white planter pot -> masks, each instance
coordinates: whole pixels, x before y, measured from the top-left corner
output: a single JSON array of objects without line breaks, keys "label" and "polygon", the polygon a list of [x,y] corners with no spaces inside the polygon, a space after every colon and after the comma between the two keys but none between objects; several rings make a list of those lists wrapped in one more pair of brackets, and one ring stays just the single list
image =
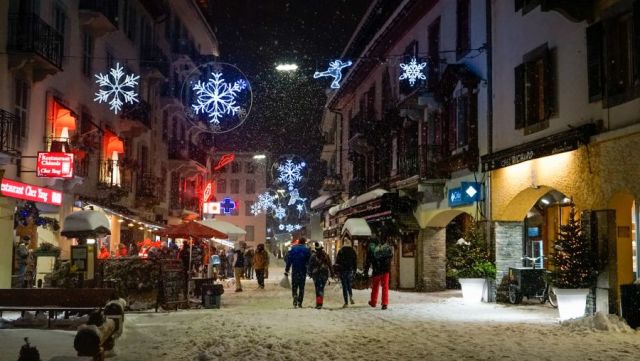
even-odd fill
[{"label": "white planter pot", "polygon": [[562,321],[574,318],[584,317],[585,313],[587,296],[589,292],[589,289],[564,289],[554,288],[557,298],[560,320]]},{"label": "white planter pot", "polygon": [[463,299],[465,302],[474,303],[480,303],[482,299],[486,280],[483,278],[461,278],[459,280],[462,289]]}]

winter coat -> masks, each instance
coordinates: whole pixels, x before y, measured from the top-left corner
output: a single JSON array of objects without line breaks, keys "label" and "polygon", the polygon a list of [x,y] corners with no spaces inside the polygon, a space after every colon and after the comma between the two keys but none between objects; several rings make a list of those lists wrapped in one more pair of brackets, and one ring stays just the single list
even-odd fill
[{"label": "winter coat", "polygon": [[269,263],[269,257],[268,253],[264,250],[257,250],[253,258],[253,265],[254,269],[258,270],[262,270],[268,267]]},{"label": "winter coat", "polygon": [[332,274],[331,265],[331,261],[327,253],[322,250],[318,250],[310,257],[309,266],[309,274],[312,278],[317,279],[328,279],[330,274]]},{"label": "winter coat", "polygon": [[242,250],[237,250],[234,252],[233,261],[233,267],[236,268],[244,268],[245,263],[244,260],[244,255]]},{"label": "winter coat", "polygon": [[365,266],[364,269],[367,274],[370,266],[372,267],[372,274],[373,276],[385,274],[390,272],[391,265],[391,261],[393,257],[393,248],[389,244],[385,243],[377,243],[371,242],[368,246]]},{"label": "winter coat", "polygon": [[336,264],[340,272],[344,272],[355,271],[357,267],[357,255],[353,247],[349,246],[343,246],[338,252],[336,259]]},{"label": "winter coat", "polygon": [[307,267],[311,254],[310,250],[304,245],[295,245],[288,253],[286,259],[286,264],[285,271],[287,274],[292,267],[295,273],[301,272],[306,274]]}]

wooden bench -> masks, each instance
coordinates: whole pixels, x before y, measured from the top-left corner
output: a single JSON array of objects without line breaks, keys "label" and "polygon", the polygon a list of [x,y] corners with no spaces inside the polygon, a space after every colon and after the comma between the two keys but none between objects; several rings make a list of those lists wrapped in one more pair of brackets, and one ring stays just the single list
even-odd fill
[{"label": "wooden bench", "polygon": [[3,311],[20,311],[24,313],[26,311],[44,311],[48,312],[48,327],[52,318],[56,318],[58,312],[65,312],[65,318],[68,317],[69,312],[90,312],[94,310],[100,310],[104,308],[108,301],[116,299],[116,294],[115,289],[109,288],[15,288],[11,289],[0,289],[0,317]]}]

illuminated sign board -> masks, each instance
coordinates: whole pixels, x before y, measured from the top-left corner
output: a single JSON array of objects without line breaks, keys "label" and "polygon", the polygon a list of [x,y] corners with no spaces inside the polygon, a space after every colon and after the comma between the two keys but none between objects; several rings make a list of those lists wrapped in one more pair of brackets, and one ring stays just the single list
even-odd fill
[{"label": "illuminated sign board", "polygon": [[210,199],[213,192],[213,182],[209,182],[205,188],[203,194],[203,202],[205,203]]},{"label": "illuminated sign board", "polygon": [[74,153],[50,152],[38,152],[36,170],[37,177],[58,178],[73,178],[74,164]]},{"label": "illuminated sign board", "polygon": [[226,165],[230,163],[235,159],[235,155],[233,154],[224,154],[218,163],[214,168],[215,171],[219,170],[225,166]]},{"label": "illuminated sign board", "polygon": [[213,215],[217,214],[221,214],[221,203],[219,202],[205,202],[203,205],[203,214]]},{"label": "illuminated sign board", "polygon": [[23,183],[3,178],[1,182],[0,191],[4,196],[47,204],[59,206],[62,202],[62,192]]}]

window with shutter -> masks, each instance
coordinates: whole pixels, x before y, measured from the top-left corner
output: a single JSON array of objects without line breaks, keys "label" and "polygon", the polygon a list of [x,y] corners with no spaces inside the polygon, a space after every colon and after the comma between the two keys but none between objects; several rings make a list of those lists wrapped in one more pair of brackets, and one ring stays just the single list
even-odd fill
[{"label": "window with shutter", "polygon": [[603,54],[603,26],[601,22],[599,22],[587,28],[586,34],[587,38],[587,61],[588,83],[588,89],[589,101],[592,102],[600,100],[603,94],[603,70],[602,66]]},{"label": "window with shutter", "polygon": [[514,101],[515,109],[515,129],[520,129],[524,128],[525,124],[525,110],[524,112],[525,104],[524,100],[525,86],[525,68],[524,64],[520,64],[514,69],[515,77],[515,97]]}]

